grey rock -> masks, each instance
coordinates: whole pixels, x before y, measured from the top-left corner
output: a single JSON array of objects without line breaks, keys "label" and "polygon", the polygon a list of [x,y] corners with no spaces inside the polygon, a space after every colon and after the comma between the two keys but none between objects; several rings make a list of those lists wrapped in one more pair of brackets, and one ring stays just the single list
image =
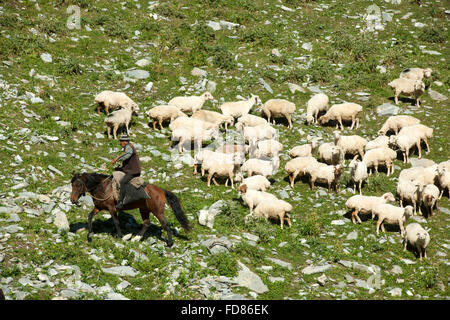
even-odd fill
[{"label": "grey rock", "polygon": [[65,213],[58,209],[56,209],[52,212],[55,216],[53,223],[58,229],[59,230],[70,230],[70,226],[67,218],[65,214]]},{"label": "grey rock", "polygon": [[269,84],[262,78],[258,78],[258,80],[263,86],[266,90],[272,94],[273,92],[273,91]]},{"label": "grey rock", "polygon": [[255,235],[245,232],[241,234],[241,236],[246,239],[250,240],[251,241],[258,242],[259,240],[259,236]]},{"label": "grey rock", "polygon": [[25,229],[17,225],[13,224],[14,225],[9,225],[4,227],[0,227],[0,230],[4,231],[2,232],[10,233],[10,234],[19,232],[24,230]]},{"label": "grey rock", "polygon": [[400,288],[394,288],[387,292],[392,296],[395,297],[401,297],[402,295],[402,289]]},{"label": "grey rock", "polygon": [[48,169],[53,172],[61,176],[64,176],[64,174],[59,170],[53,166],[52,165],[48,165]]},{"label": "grey rock", "polygon": [[428,89],[428,93],[430,97],[434,100],[439,101],[443,101],[447,100],[447,97],[444,95],[434,90],[430,89]]},{"label": "grey rock", "polygon": [[60,294],[63,298],[70,299],[75,299],[79,297],[80,293],[78,290],[74,289],[65,289],[61,290]]},{"label": "grey rock", "polygon": [[102,268],[102,271],[106,273],[115,275],[120,276],[128,276],[132,277],[136,276],[139,272],[133,268],[129,266],[116,266],[118,267]]},{"label": "grey rock", "polygon": [[268,287],[266,286],[258,275],[254,273],[247,267],[242,263],[239,261],[237,261],[240,269],[238,275],[232,280],[236,281],[239,286],[243,286],[255,292],[260,294],[268,291]]},{"label": "grey rock", "polygon": [[150,59],[146,58],[144,58],[139,60],[136,62],[136,66],[137,65],[140,67],[144,67],[150,64],[151,60],[150,62]]},{"label": "grey rock", "polygon": [[221,30],[221,26],[220,23],[212,21],[208,21],[206,25],[211,28],[215,31]]},{"label": "grey rock", "polygon": [[396,265],[394,265],[390,272],[394,274],[402,274],[403,272],[402,268],[400,266]]},{"label": "grey rock", "polygon": [[214,93],[216,90],[216,82],[209,80],[208,81],[206,86],[206,90],[210,92],[210,93]]},{"label": "grey rock", "polygon": [[148,82],[144,89],[146,92],[152,91],[151,90],[153,86],[153,82],[149,81],[151,82]]},{"label": "grey rock", "polygon": [[231,30],[234,28],[239,26],[239,24],[226,21],[222,20],[220,20],[220,26],[226,29]]},{"label": "grey rock", "polygon": [[305,89],[302,87],[296,84],[290,83],[288,83],[288,87],[291,93],[293,94],[297,91],[304,93],[306,93]]},{"label": "grey rock", "polygon": [[346,240],[356,240],[358,236],[358,233],[355,231],[353,231],[347,235]]},{"label": "grey rock", "polygon": [[206,247],[211,254],[215,254],[224,252],[228,252],[232,247],[233,243],[224,236],[220,237],[221,238],[213,237],[211,238],[201,242],[200,244]]},{"label": "grey rock", "polygon": [[124,72],[124,74],[125,76],[133,79],[137,79],[139,79],[137,80],[149,78],[150,74],[148,71],[136,69],[135,70],[131,70]]},{"label": "grey rock", "polygon": [[376,111],[378,116],[388,116],[397,115],[400,109],[396,106],[390,103],[384,103],[384,104],[377,106]]},{"label": "grey rock", "polygon": [[282,267],[286,268],[290,270],[292,270],[292,264],[288,262],[286,262],[282,260],[274,258],[269,258],[271,257],[267,258],[266,259]]},{"label": "grey rock", "polygon": [[129,282],[124,280],[125,281],[123,281],[116,286],[116,289],[119,291],[121,291],[127,288],[130,284]]},{"label": "grey rock", "polygon": [[321,276],[317,278],[318,283],[322,286],[323,286],[327,283],[328,279],[326,275],[324,274],[321,275]]},{"label": "grey rock", "polygon": [[275,277],[269,276],[269,278],[268,278],[270,282],[274,283],[277,282],[284,282],[285,280],[285,278],[283,277]]},{"label": "grey rock", "polygon": [[52,62],[52,58],[51,54],[47,53],[42,53],[40,56],[43,61],[47,63],[51,63]]},{"label": "grey rock", "polygon": [[309,266],[303,269],[302,268],[302,273],[308,275],[317,273],[324,272],[334,267],[330,264],[324,264],[326,265],[316,266]]},{"label": "grey rock", "polygon": [[302,46],[303,49],[308,51],[312,51],[312,44],[310,43],[303,43]]},{"label": "grey rock", "polygon": [[427,167],[437,164],[432,160],[431,160],[423,158],[419,159],[420,158],[410,158],[410,162],[412,167]]},{"label": "grey rock", "polygon": [[105,300],[131,300],[127,298],[126,297],[119,293],[111,292],[109,292],[106,297]]},{"label": "grey rock", "polygon": [[197,67],[194,67],[191,71],[191,75],[196,76],[202,77],[206,77],[208,73],[208,72]]}]

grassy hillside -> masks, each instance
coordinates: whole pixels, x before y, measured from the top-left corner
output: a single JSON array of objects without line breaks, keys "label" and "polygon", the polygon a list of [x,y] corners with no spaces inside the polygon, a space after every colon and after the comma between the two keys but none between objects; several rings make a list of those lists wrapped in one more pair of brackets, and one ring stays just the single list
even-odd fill
[{"label": "grassy hillside", "polygon": [[[432,67],[433,77],[425,80],[427,87],[447,97],[449,93],[448,1],[425,1],[420,7],[415,1],[403,0],[401,6],[387,1],[217,0],[189,1],[91,0],[13,1],[0,2],[0,235],[0,286],[8,299],[99,299],[110,298],[147,299],[220,299],[224,298],[277,299],[449,299],[449,199],[444,196],[439,202],[442,211],[432,218],[414,217],[424,226],[430,228],[431,240],[425,261],[420,262],[411,251],[403,251],[402,240],[395,227],[376,237],[375,222],[369,219],[353,226],[345,209],[345,202],[352,194],[347,160],[338,194],[328,194],[323,186],[311,191],[306,181],[297,181],[294,188],[290,188],[284,169],[290,148],[307,142],[307,137],[322,137],[324,142],[332,141],[333,127],[307,126],[304,122],[307,101],[315,92],[322,91],[330,97],[330,104],[351,100],[364,106],[359,129],[351,131],[346,127],[344,134],[357,134],[372,140],[388,116],[377,115],[377,105],[393,102],[393,91],[386,85],[407,67]],[[149,125],[147,110],[180,95],[200,95],[206,88],[213,89],[214,100],[206,103],[203,109],[216,110],[221,103],[256,94],[265,102],[274,97],[295,102],[294,129],[288,130],[285,122],[278,121],[276,125],[283,147],[280,169],[274,177],[271,192],[293,204],[291,229],[266,221],[243,222],[248,210],[239,199],[238,192],[222,185],[207,187],[206,180],[192,174],[192,168],[173,160],[169,129],[154,131]],[[179,234],[172,249],[165,246],[159,222],[152,217],[153,227],[142,242],[130,242],[115,238],[115,229],[109,214],[101,212],[94,219],[95,238],[87,243],[87,216],[93,206],[87,198],[81,207],[72,206],[69,200],[72,171],[111,173],[111,161],[120,150],[118,141],[106,139],[105,114],[97,115],[94,97],[102,90],[123,91],[140,105],[140,114],[132,120],[130,133],[143,159],[143,178],[163,188],[175,191],[194,228],[190,234],[182,230],[171,210],[166,208],[167,219]],[[399,114],[411,114],[434,129],[430,154],[423,156],[437,163],[448,160],[449,131],[448,100],[435,100],[428,91],[421,98],[421,107],[417,109],[409,98],[400,99]],[[389,177],[383,172],[370,178],[362,193],[373,196],[395,191],[399,171],[412,165],[403,163],[400,156],[393,176]],[[226,282],[239,274],[239,261],[260,277],[269,290],[259,294],[246,288]],[[211,229],[198,223],[198,212],[222,199],[227,203]],[[143,224],[137,209],[119,215],[123,234],[138,232]],[[368,7],[374,3],[379,8],[383,30],[364,32]],[[234,245],[220,253],[212,254],[203,243],[210,237],[224,237]],[[129,266],[139,273],[135,276],[115,276],[101,270],[115,266]],[[53,222],[57,211],[64,212],[70,224],[70,231],[59,231]],[[149,71],[146,79],[129,79],[124,73],[133,68]],[[332,265],[327,271],[308,275],[301,272],[306,266]],[[372,271],[368,270],[380,270],[380,286],[369,288]],[[80,18],[80,29],[67,27],[69,17]],[[191,75],[194,66],[207,72],[205,77]],[[341,261],[357,262],[364,267],[348,268]],[[287,268],[267,258],[274,258],[291,264]],[[150,62],[141,68],[135,64],[145,58]],[[288,83],[299,85],[300,89],[292,93]],[[326,274],[326,283],[319,284],[317,278]],[[44,62],[46,53],[51,55],[51,62]],[[397,288],[401,288],[401,297],[395,294]],[[69,10],[72,5],[80,10]]]}]

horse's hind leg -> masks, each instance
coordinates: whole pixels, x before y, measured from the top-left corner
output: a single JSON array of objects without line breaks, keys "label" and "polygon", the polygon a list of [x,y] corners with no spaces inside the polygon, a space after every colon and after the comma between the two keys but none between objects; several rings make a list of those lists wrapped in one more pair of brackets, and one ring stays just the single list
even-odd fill
[{"label": "horse's hind leg", "polygon": [[117,233],[117,235],[120,239],[122,236],[122,235],[120,227],[119,220],[118,218],[115,210],[111,210],[110,213],[112,217]]},{"label": "horse's hind leg", "polygon": [[141,217],[143,221],[143,226],[141,230],[137,236],[133,238],[132,242],[133,241],[137,241],[141,240],[145,233],[148,229],[150,225],[149,214],[149,212],[141,208],[140,207],[140,211]]},{"label": "horse's hind leg", "polygon": [[172,236],[172,232],[164,215],[162,210],[159,214],[155,214],[156,217],[159,221],[164,229],[166,230],[168,238],[167,243],[168,247],[171,247],[173,244]]}]

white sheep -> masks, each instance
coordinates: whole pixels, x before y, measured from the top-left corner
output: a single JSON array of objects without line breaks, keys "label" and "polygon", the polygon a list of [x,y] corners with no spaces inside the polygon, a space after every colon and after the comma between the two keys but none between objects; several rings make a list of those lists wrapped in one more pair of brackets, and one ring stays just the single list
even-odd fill
[{"label": "white sheep", "polygon": [[396,147],[402,152],[403,156],[403,162],[405,163],[409,162],[409,154],[411,149],[415,146],[417,147],[419,155],[417,156],[420,158],[422,157],[421,150],[421,138],[415,135],[408,135],[402,134],[404,135],[391,135],[390,138],[390,146],[394,148],[395,147]]},{"label": "white sheep", "polygon": [[190,112],[194,113],[199,110],[201,109],[205,102],[209,100],[213,100],[214,98],[211,93],[207,91],[202,94],[203,95],[197,96],[182,96],[176,97],[170,100],[168,104],[173,105],[179,108],[181,111],[186,112]]},{"label": "white sheep", "polygon": [[420,182],[415,181],[399,180],[398,182],[396,191],[399,196],[400,200],[400,206],[403,207],[403,201],[407,201],[412,203],[414,210],[414,215],[416,215],[418,206],[420,212],[420,205],[422,197],[422,193],[425,186]]},{"label": "white sheep", "polygon": [[441,169],[445,168],[448,171],[450,171],[450,160],[446,160],[448,161],[444,161],[438,164],[438,168]]},{"label": "white sheep", "polygon": [[255,105],[261,104],[261,101],[259,97],[255,95],[251,94],[251,97],[247,100],[231,102],[226,102],[222,104],[219,108],[221,110],[222,114],[234,117],[235,118],[241,117],[249,113],[250,109]]},{"label": "white sheep", "polygon": [[363,109],[361,105],[354,103],[350,103],[346,102],[344,103],[332,105],[328,111],[323,115],[319,119],[319,124],[323,125],[323,124],[327,123],[331,120],[336,120],[336,130],[339,124],[342,131],[344,128],[343,121],[350,121],[352,122],[350,130],[352,130],[356,123],[356,130],[359,126],[359,118],[357,117],[358,113],[362,112]]},{"label": "white sheep", "polygon": [[372,175],[372,167],[374,167],[377,174],[378,172],[378,166],[382,165],[386,166],[387,170],[387,176],[394,173],[395,168],[394,161],[397,157],[397,153],[392,149],[385,147],[377,148],[368,150],[364,155],[362,160],[365,164],[369,170],[369,176]]},{"label": "white sheep", "polygon": [[420,224],[416,223],[411,223],[406,226],[404,235],[403,240],[403,247],[404,245],[403,251],[406,251],[407,245],[409,243],[416,249],[420,258],[420,261],[422,261],[422,257],[426,258],[426,249],[429,244],[430,240],[430,236],[427,230],[424,229]]},{"label": "white sheep", "polygon": [[251,213],[253,212],[253,208],[257,206],[260,203],[265,200],[277,200],[277,197],[275,195],[265,192],[253,190],[248,188],[246,184],[241,184],[237,189],[241,196],[244,202],[249,208]]},{"label": "white sheep", "polygon": [[427,184],[423,189],[422,194],[422,198],[421,200],[424,206],[431,216],[433,216],[433,208],[435,208],[439,211],[437,202],[439,198],[440,192],[438,187],[433,184]]},{"label": "white sheep", "polygon": [[315,182],[322,183],[326,183],[328,186],[328,192],[330,192],[333,185],[336,193],[338,193],[338,181],[341,175],[343,170],[343,166],[339,164],[335,166],[333,165],[329,165],[322,163],[318,163],[308,166],[305,170],[305,172],[309,173],[310,179],[310,186],[313,191]]},{"label": "white sheep", "polygon": [[285,219],[290,229],[291,225],[292,226],[289,215],[290,211],[293,209],[292,205],[285,201],[280,199],[272,199],[263,201],[258,204],[253,212],[245,217],[245,221],[248,222],[250,218],[255,217],[263,217],[267,219],[272,218],[280,220],[281,229],[283,229],[284,221]]},{"label": "white sheep", "polygon": [[242,181],[240,185],[246,185],[249,190],[265,191],[270,188],[270,181],[265,177],[261,175],[254,175],[250,177],[244,179],[242,175],[243,174],[237,174],[235,178],[235,181]]},{"label": "white sheep", "polygon": [[172,121],[169,125],[170,130],[174,130],[179,128],[182,129],[190,129],[194,128],[209,129],[213,129],[218,127],[215,124],[198,119],[195,119],[191,117],[178,117],[178,118]]},{"label": "white sheep", "polygon": [[345,158],[345,155],[344,151],[333,143],[324,143],[320,145],[318,149],[319,159],[327,164],[332,165],[336,165],[344,162]]},{"label": "white sheep", "polygon": [[244,155],[248,154],[249,150],[249,147],[243,144],[225,144],[215,149],[216,152],[227,153],[240,153]]},{"label": "white sheep", "polygon": [[255,154],[256,158],[261,158],[261,156],[266,156],[271,158],[274,157],[278,157],[279,152],[282,150],[283,146],[281,143],[276,140],[272,139],[268,139],[268,140],[259,141],[257,144],[257,148]]},{"label": "white sheep", "polygon": [[194,157],[194,162],[198,162],[200,155],[202,167],[201,170],[201,175],[204,176],[205,172],[208,171],[210,167],[217,164],[217,163],[222,164],[242,164],[245,160],[245,156],[241,153],[226,153],[214,152],[212,153],[208,152],[203,154],[197,153],[195,159]]},{"label": "white sheep", "polygon": [[448,195],[450,192],[450,170],[449,170],[445,167],[437,167],[435,171],[437,174],[437,180],[439,184],[441,191],[439,198],[440,199],[441,199],[443,195],[445,190],[447,190]]},{"label": "white sheep", "polygon": [[419,68],[409,68],[404,70],[400,73],[400,74],[399,78],[403,78],[407,79],[423,81],[423,78],[430,78],[432,73],[432,69],[428,68],[423,68],[425,69]]},{"label": "white sheep", "polygon": [[364,148],[368,141],[364,138],[357,135],[344,136],[339,133],[336,129],[333,133],[335,145],[341,148],[344,152],[344,154],[350,154],[352,155],[359,154],[362,160],[364,154]]},{"label": "white sheep", "polygon": [[361,220],[358,213],[372,214],[372,219],[374,218],[373,209],[378,205],[384,203],[390,202],[394,202],[395,198],[392,193],[388,192],[379,197],[375,196],[370,196],[356,195],[351,197],[347,200],[345,204],[348,209],[352,210],[352,221],[354,225],[356,222],[356,219],[361,224]]},{"label": "white sheep", "polygon": [[218,127],[224,124],[225,128],[226,130],[228,126],[229,125],[233,125],[234,121],[234,117],[224,115],[220,113],[214,111],[204,110],[198,110],[193,114],[191,118],[203,120],[203,121],[211,123]]},{"label": "white sheep", "polygon": [[102,106],[107,114],[110,109],[125,108],[136,110],[136,112],[139,110],[138,105],[130,98],[124,93],[120,92],[114,92],[109,90],[105,90],[100,93],[95,97],[95,101],[97,104],[97,111],[100,115],[100,110]]},{"label": "white sheep", "polygon": [[290,182],[291,187],[293,188],[294,186],[295,180],[299,175],[302,176],[305,174],[305,171],[308,166],[313,163],[318,163],[316,159],[311,156],[307,156],[309,157],[297,157],[288,161],[285,165],[285,171],[287,172]]},{"label": "white sheep", "polygon": [[289,151],[289,155],[291,158],[313,156],[318,145],[318,143],[317,139],[313,139],[310,144],[300,145],[302,146],[297,146],[293,148]]},{"label": "white sheep", "polygon": [[275,124],[275,117],[285,117],[287,120],[289,125],[288,126],[291,130],[293,126],[292,123],[291,116],[295,111],[296,107],[294,103],[291,102],[284,99],[270,99],[263,105],[257,111],[261,110],[267,117],[269,124],[272,117],[273,121],[273,124]]},{"label": "white sheep", "polygon": [[172,135],[171,138],[172,142],[179,141],[178,148],[179,152],[183,152],[185,150],[184,146],[185,142],[190,141],[194,141],[195,145],[197,149],[201,149],[203,141],[208,141],[212,139],[218,139],[218,131],[216,128],[208,129],[204,129],[200,127],[194,128],[178,128],[172,131]]},{"label": "white sheep", "polygon": [[219,185],[214,177],[216,176],[226,177],[225,187],[226,185],[227,187],[229,179],[231,182],[231,186],[234,190],[234,186],[233,182],[235,174],[239,171],[240,166],[239,163],[224,163],[220,161],[215,161],[208,165],[208,173],[207,184],[209,188],[211,180],[212,179],[215,185]]},{"label": "white sheep", "polygon": [[236,129],[239,131],[243,131],[243,127],[252,127],[260,125],[269,125],[269,124],[266,119],[262,118],[262,117],[250,114],[246,114],[238,118],[236,125]]},{"label": "white sheep", "polygon": [[352,180],[354,185],[354,189],[353,193],[356,193],[356,184],[358,184],[359,188],[359,192],[361,196],[362,193],[361,188],[363,181],[367,179],[368,178],[368,174],[367,167],[365,163],[361,161],[357,161],[357,156],[355,156],[355,158],[351,161],[349,165],[351,177]]},{"label": "white sheep", "polygon": [[419,97],[425,92],[425,85],[422,81],[418,80],[414,80],[402,78],[398,78],[387,84],[394,90],[394,98],[395,104],[398,104],[398,99],[399,95],[413,96],[416,101],[416,106],[419,107],[420,105],[420,101]]},{"label": "white sheep", "polygon": [[243,135],[246,143],[247,142],[248,142],[251,148],[255,146],[258,141],[267,139],[271,139],[275,137],[276,137],[277,131],[277,130],[269,125],[257,125],[259,126],[249,127],[244,127],[243,130]]},{"label": "white sheep", "polygon": [[368,141],[364,148],[366,152],[369,150],[377,148],[385,147],[389,147],[389,137],[384,135],[381,135],[374,139],[375,140]]},{"label": "white sheep", "polygon": [[402,170],[399,175],[398,181],[403,180],[415,180],[425,185],[430,184],[434,184],[435,180],[437,176],[437,171],[438,165],[431,165],[433,166],[423,167],[414,167]]},{"label": "white sheep", "polygon": [[380,204],[373,208],[373,214],[377,216],[378,220],[376,226],[376,232],[378,236],[379,234],[380,225],[382,232],[385,232],[384,224],[395,224],[399,225],[402,237],[404,236],[405,232],[404,226],[408,220],[413,214],[413,206],[407,206],[404,208],[394,206],[390,204]]},{"label": "white sheep", "polygon": [[278,169],[279,165],[279,158],[274,158],[270,161],[252,158],[244,162],[241,168],[241,172],[247,172],[248,178],[254,174],[264,175],[264,177],[271,176],[275,175]]},{"label": "white sheep", "polygon": [[430,145],[429,147],[428,139],[432,137],[433,135],[433,128],[431,128],[425,125],[421,124],[413,124],[415,125],[408,126],[401,129],[398,134],[399,136],[402,135],[416,136],[417,137],[424,141],[427,147],[427,151],[426,154],[429,154],[430,150]]},{"label": "white sheep", "polygon": [[381,128],[378,132],[379,136],[386,135],[391,129],[397,135],[400,130],[404,127],[416,124],[418,124],[422,121],[414,117],[407,115],[396,115],[394,116],[390,116],[385,122]]},{"label": "white sheep", "polygon": [[107,129],[108,139],[112,138],[111,137],[110,133],[112,128],[113,132],[114,139],[118,139],[116,135],[117,131],[120,127],[125,126],[127,134],[129,135],[129,124],[131,120],[132,116],[132,113],[135,111],[133,107],[131,109],[127,108],[117,110],[107,115],[107,116],[104,120],[105,124],[107,125]]},{"label": "white sheep", "polygon": [[156,131],[156,124],[157,122],[160,126],[161,131],[163,128],[162,124],[163,122],[169,120],[171,124],[173,120],[179,117],[186,117],[188,116],[177,108],[177,107],[169,105],[161,105],[153,108],[149,110],[148,115],[151,120],[152,118],[153,127]]},{"label": "white sheep", "polygon": [[322,93],[318,93],[309,99],[307,103],[307,109],[306,120],[307,124],[317,124],[317,119],[319,112],[324,111],[326,111],[328,108],[329,99],[328,96]]},{"label": "white sheep", "polygon": [[[193,173],[195,176],[198,172],[197,170],[199,165],[202,165],[202,164],[205,159],[210,158],[214,158],[217,156],[216,152],[213,151],[208,149],[203,149],[194,154],[194,160],[193,165],[194,169]],[[203,166],[202,167],[202,176],[204,175],[204,171]]]}]

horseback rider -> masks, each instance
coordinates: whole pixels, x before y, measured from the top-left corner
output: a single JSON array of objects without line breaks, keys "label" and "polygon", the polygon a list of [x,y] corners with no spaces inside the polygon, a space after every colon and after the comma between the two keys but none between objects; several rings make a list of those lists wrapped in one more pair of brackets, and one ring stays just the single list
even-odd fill
[{"label": "horseback rider", "polygon": [[120,180],[120,190],[119,201],[117,205],[116,204],[116,209],[119,210],[123,208],[124,204],[123,202],[125,194],[124,187],[127,183],[135,177],[139,177],[141,173],[141,163],[135,147],[130,143],[130,139],[128,135],[124,134],[120,138],[119,140],[122,147],[122,154],[111,161],[113,165],[118,161],[122,161],[122,166],[115,168],[115,170],[124,172],[125,176]]}]

